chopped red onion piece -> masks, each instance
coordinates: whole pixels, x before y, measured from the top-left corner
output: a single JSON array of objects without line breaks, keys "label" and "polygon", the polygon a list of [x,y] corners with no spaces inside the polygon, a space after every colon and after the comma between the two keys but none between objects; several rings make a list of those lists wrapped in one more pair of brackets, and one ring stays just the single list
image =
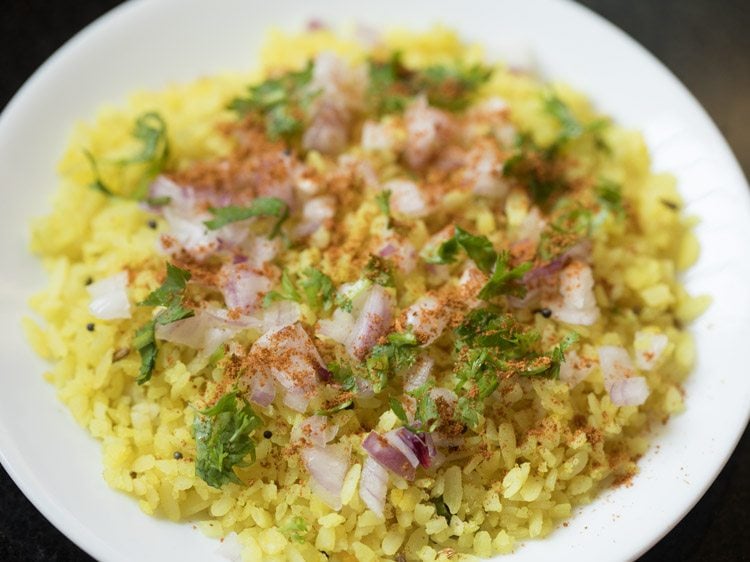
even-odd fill
[{"label": "chopped red onion piece", "polygon": [[406,239],[401,240],[390,234],[376,252],[378,256],[386,258],[392,261],[398,270],[405,274],[411,273],[417,265],[417,253],[413,245]]},{"label": "chopped red onion piece", "polygon": [[416,434],[404,427],[400,427],[396,432],[397,437],[401,439],[409,448],[414,454],[419,464],[426,468],[429,468],[433,459],[437,453],[432,436],[429,432],[420,432]]},{"label": "chopped red onion piece", "polygon": [[412,467],[416,468],[420,463],[418,458],[410,443],[401,436],[401,430],[409,432],[404,427],[386,432],[383,436],[389,444],[397,449],[405,456]]},{"label": "chopped red onion piece", "polygon": [[475,194],[494,199],[503,199],[508,191],[509,185],[503,176],[503,163],[499,157],[497,149],[493,146],[479,144],[470,149],[465,156],[463,179]]},{"label": "chopped red onion piece", "polygon": [[363,448],[369,453],[371,457],[383,467],[408,480],[413,480],[415,476],[415,468],[405,454],[400,450],[391,444],[387,439],[372,430],[364,440],[362,444]]}]

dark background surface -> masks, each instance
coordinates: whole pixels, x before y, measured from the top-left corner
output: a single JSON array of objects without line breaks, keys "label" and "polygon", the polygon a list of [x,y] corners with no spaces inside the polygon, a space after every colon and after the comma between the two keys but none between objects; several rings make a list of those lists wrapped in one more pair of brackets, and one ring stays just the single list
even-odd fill
[{"label": "dark background surface", "polygon": [[[743,0],[658,0],[635,2],[623,0],[582,0],[583,4],[597,12],[631,35],[653,53],[681,79],[704,106],[727,138],[746,174],[750,175],[750,2]],[[647,562],[679,560],[692,562],[750,560],[750,533],[747,529],[750,500],[750,433],[746,432],[732,458],[701,501],[677,527],[640,560]],[[15,92],[41,63],[78,30],[118,3],[114,0],[12,0],[6,3],[0,20],[0,33],[3,48],[0,57],[0,107],[4,107]],[[90,559],[46,521],[25,498],[0,467],[0,561],[76,561]]]}]

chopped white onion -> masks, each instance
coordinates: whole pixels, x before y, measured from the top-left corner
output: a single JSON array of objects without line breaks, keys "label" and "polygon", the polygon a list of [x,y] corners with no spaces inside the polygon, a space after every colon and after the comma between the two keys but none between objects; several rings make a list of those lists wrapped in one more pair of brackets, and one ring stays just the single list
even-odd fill
[{"label": "chopped white onion", "polygon": [[605,388],[609,394],[613,404],[617,406],[630,406],[642,404],[647,398],[649,394],[648,386],[644,377],[636,376],[635,369],[627,350],[618,346],[602,346],[598,348],[599,362],[602,373]]},{"label": "chopped white onion", "polygon": [[164,325],[157,324],[155,334],[157,339],[162,340],[192,348],[200,351],[202,356],[209,355],[215,351],[218,347],[236,334],[237,328],[224,324],[213,315],[202,310],[198,310],[194,316]]},{"label": "chopped white onion", "polygon": [[450,311],[446,307],[438,298],[430,294],[425,294],[404,311],[405,324],[412,329],[414,334],[421,345],[426,346],[435,341],[444,331],[448,323]]},{"label": "chopped white onion", "polygon": [[257,272],[244,263],[234,264],[226,263],[220,269],[218,283],[227,307],[231,309],[239,309],[245,312],[251,312],[259,306],[261,295],[270,290],[272,286],[271,279]]},{"label": "chopped white onion", "polygon": [[265,370],[274,377],[285,391],[284,402],[288,407],[300,412],[305,412],[311,396],[317,391],[319,373],[326,368],[313,342],[299,323],[295,323],[264,333],[253,345],[250,351],[256,362],[257,368]]},{"label": "chopped white onion", "polygon": [[564,353],[565,361],[560,365],[559,379],[566,383],[572,388],[582,381],[592,372],[596,365],[595,361],[579,356],[575,350],[571,350]]},{"label": "chopped white onion", "polygon": [[593,325],[599,317],[600,312],[596,302],[594,291],[594,281],[592,271],[589,265],[579,260],[574,260],[559,273],[559,292],[560,296],[552,300],[546,301],[543,304],[552,311],[552,317],[566,323],[576,325]]},{"label": "chopped white onion", "polygon": [[391,209],[396,213],[411,218],[418,218],[423,217],[429,214],[429,207],[426,199],[418,185],[412,181],[403,179],[396,179],[386,182],[382,187],[383,190],[387,190],[391,192],[390,201],[389,199]]},{"label": "chopped white onion", "polygon": [[368,290],[362,307],[357,316],[346,343],[347,350],[352,357],[361,360],[387,331],[391,323],[392,317],[392,297],[382,286],[375,284]]},{"label": "chopped white onion", "polygon": [[666,349],[669,342],[668,337],[664,334],[645,331],[636,331],[634,338],[634,347],[636,364],[641,370],[649,371],[653,369],[656,365]]},{"label": "chopped white onion", "polygon": [[418,358],[415,363],[406,373],[404,377],[404,389],[407,393],[423,386],[427,381],[434,365],[434,359],[429,355],[422,353]]},{"label": "chopped white onion", "polygon": [[104,320],[123,319],[131,317],[130,306],[127,293],[128,276],[127,272],[123,271],[93,283],[87,287],[88,292],[92,299],[89,305],[89,310],[94,317]]},{"label": "chopped white onion", "polygon": [[394,127],[387,122],[380,122],[366,121],[362,126],[361,146],[366,151],[396,151],[402,149]]},{"label": "chopped white onion", "polygon": [[442,111],[428,105],[426,97],[421,96],[407,108],[404,116],[406,124],[407,138],[405,153],[406,161],[412,169],[421,169],[430,161],[443,146],[450,135],[451,125],[450,117]]},{"label": "chopped white onion", "polygon": [[503,175],[503,163],[497,154],[497,150],[480,145],[469,150],[465,159],[463,174],[463,179],[473,192],[478,195],[494,199],[503,199],[508,192],[509,186]]},{"label": "chopped white onion", "polygon": [[326,320],[319,320],[316,332],[318,336],[323,336],[331,339],[341,344],[345,344],[350,334],[355,322],[354,318],[352,314],[341,309],[336,309],[330,319]]},{"label": "chopped white onion", "polygon": [[293,427],[290,437],[292,441],[299,441],[303,440],[309,444],[321,447],[325,446],[334,439],[338,431],[338,425],[330,423],[329,418],[321,415],[313,415],[301,421]]},{"label": "chopped white onion", "polygon": [[314,233],[328,220],[334,217],[335,213],[335,201],[333,197],[327,196],[320,196],[307,201],[304,205],[302,211],[302,219],[295,229],[295,236],[302,237],[308,236]]},{"label": "chopped white onion", "polygon": [[411,273],[415,268],[417,264],[417,253],[414,247],[408,239],[400,239],[393,235],[389,235],[385,239],[382,244],[376,252],[378,256],[391,260],[399,271],[405,274]]},{"label": "chopped white onion", "polygon": [[651,393],[645,378],[641,376],[636,376],[630,378],[614,381],[609,388],[610,399],[615,406],[635,406],[643,404]]},{"label": "chopped white onion", "polygon": [[221,544],[216,550],[216,554],[232,562],[242,562],[242,553],[243,547],[238,538],[237,532],[231,532],[221,539]]},{"label": "chopped white onion", "polygon": [[312,491],[332,509],[337,510],[342,508],[341,492],[350,461],[350,449],[346,444],[338,443],[322,447],[316,446],[303,448],[300,453],[303,461],[311,476],[310,486]]},{"label": "chopped white onion", "polygon": [[388,471],[371,457],[367,456],[364,461],[361,472],[359,493],[360,497],[368,508],[381,518],[384,516],[384,509],[389,476]]}]

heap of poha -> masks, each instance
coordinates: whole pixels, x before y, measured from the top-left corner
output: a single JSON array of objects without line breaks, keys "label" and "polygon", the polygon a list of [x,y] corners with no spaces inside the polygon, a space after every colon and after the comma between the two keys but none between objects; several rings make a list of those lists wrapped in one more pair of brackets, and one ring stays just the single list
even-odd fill
[{"label": "heap of poha", "polygon": [[400,31],[354,40],[320,29],[293,36],[274,31],[263,50],[261,71],[251,76],[223,76],[133,96],[125,107],[105,107],[92,124],[78,126],[60,166],[62,181],[50,215],[34,223],[32,245],[50,273],[50,285],[31,302],[45,323],[25,322],[30,342],[55,365],[47,375],[73,414],[103,445],[104,477],[111,486],[135,496],[146,513],[194,522],[211,537],[226,537],[222,549],[230,558],[248,560],[444,560],[458,553],[483,557],[511,552],[519,540],[544,536],[603,489],[629,479],[648,444],[648,429],[684,408],[680,385],[692,367],[695,349],[684,327],[707,303],[687,296],[675,276],[697,258],[698,247],[671,176],[651,174],[643,138],[596,114],[584,97],[561,85],[546,85],[523,69],[487,65],[479,48],[462,44],[452,32],[440,28],[421,34]]}]

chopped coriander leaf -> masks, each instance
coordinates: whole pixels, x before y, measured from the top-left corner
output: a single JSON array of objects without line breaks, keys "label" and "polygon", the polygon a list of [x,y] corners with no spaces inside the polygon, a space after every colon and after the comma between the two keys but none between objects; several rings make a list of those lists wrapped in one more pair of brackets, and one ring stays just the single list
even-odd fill
[{"label": "chopped coriander leaf", "polygon": [[560,364],[564,359],[564,352],[576,339],[577,335],[568,336],[550,352],[544,352],[540,349],[541,337],[539,331],[524,328],[513,316],[493,307],[487,307],[470,312],[459,327],[455,329],[456,340],[455,369],[455,390],[459,398],[454,414],[458,420],[471,427],[476,427],[484,408],[484,400],[496,390],[500,380],[516,376],[540,376],[557,377]]},{"label": "chopped coriander leaf", "polygon": [[336,306],[346,312],[352,313],[353,308],[353,304],[352,300],[344,295],[337,295],[335,298],[335,302]]},{"label": "chopped coriander leaf", "polygon": [[301,119],[296,117],[288,107],[280,105],[270,110],[266,117],[266,129],[271,139],[286,138],[291,137],[301,132],[303,128],[303,123]]},{"label": "chopped coriander leaf", "polygon": [[410,393],[415,399],[416,403],[415,414],[415,420],[419,425],[419,431],[431,432],[435,430],[439,424],[440,420],[437,405],[430,392],[432,384],[426,383]]},{"label": "chopped coriander leaf", "polygon": [[544,206],[549,202],[553,195],[564,191],[568,185],[556,162],[554,153],[536,146],[530,138],[522,135],[520,144],[513,155],[503,163],[503,175],[515,180],[527,189],[532,198],[537,205]]},{"label": "chopped coriander leaf", "polygon": [[563,339],[549,354],[552,364],[546,374],[551,378],[555,379],[559,378],[560,366],[565,360],[564,352],[580,339],[580,335],[575,332],[571,332],[563,338]]},{"label": "chopped coriander leaf", "polygon": [[446,521],[450,522],[452,515],[449,510],[443,499],[442,495],[432,499],[431,501],[435,506],[437,515],[444,517]]},{"label": "chopped coriander leaf", "polygon": [[299,284],[303,292],[307,304],[312,308],[318,310],[328,311],[332,309],[334,305],[336,297],[336,292],[331,278],[315,268],[308,268],[302,272],[304,277],[300,280]]},{"label": "chopped coriander leaf", "polygon": [[516,142],[516,152],[503,164],[503,174],[507,177],[514,179],[527,189],[537,205],[543,206],[549,203],[553,196],[564,191],[569,187],[559,162],[559,152],[568,142],[580,137],[586,133],[596,133],[607,125],[606,121],[597,120],[585,125],[580,123],[568,106],[553,93],[547,93],[542,99],[543,108],[560,123],[560,131],[555,140],[547,147],[539,147],[528,134],[523,133],[518,136]]},{"label": "chopped coriander leaf", "polygon": [[426,260],[430,263],[444,264],[455,262],[459,249],[463,248],[467,254],[477,265],[484,272],[489,273],[496,260],[497,255],[489,239],[485,236],[474,236],[456,225],[453,237],[442,243],[437,249],[435,255]]},{"label": "chopped coriander leaf", "polygon": [[463,322],[454,331],[457,338],[456,344],[459,349],[463,347],[488,347],[503,350],[511,350],[522,355],[526,355],[532,351],[539,340],[539,333],[533,330],[524,330],[523,326],[510,314],[505,314],[495,307],[490,306],[473,310],[465,316]]},{"label": "chopped coriander leaf", "polygon": [[544,260],[550,260],[559,257],[591,235],[592,229],[595,224],[595,219],[591,210],[584,207],[578,202],[561,199],[557,206],[558,210],[555,216],[541,234],[536,253]]},{"label": "chopped coriander leaf", "polygon": [[355,391],[357,387],[356,381],[356,377],[350,366],[337,363],[330,363],[326,366],[331,373],[334,381],[339,384],[344,392],[350,392]]},{"label": "chopped coriander leaf", "polygon": [[287,300],[300,303],[304,302],[314,310],[330,311],[336,302],[336,292],[332,280],[322,272],[314,268],[306,268],[295,283],[285,269],[282,273],[281,289],[268,292],[264,299],[264,306],[268,306],[273,302],[280,300]]},{"label": "chopped coriander leaf", "polygon": [[563,143],[571,139],[579,137],[584,131],[583,127],[566,104],[554,93],[548,92],[543,99],[544,109],[554,117],[560,123],[561,131],[555,143]]},{"label": "chopped coriander leaf", "polygon": [[150,293],[139,305],[146,306],[162,306],[169,307],[181,302],[182,297],[182,293],[191,277],[190,272],[179,268],[167,262],[165,279],[161,286]]},{"label": "chopped coriander leaf", "polygon": [[142,384],[150,380],[156,362],[157,350],[155,336],[155,320],[151,320],[139,328],[136,332],[133,341],[133,347],[137,349],[141,357],[141,363],[138,376],[136,380],[137,384]]},{"label": "chopped coriander leaf", "polygon": [[84,155],[88,161],[94,175],[94,180],[89,185],[89,187],[107,196],[116,196],[111,190],[103,181],[96,161],[92,153],[88,150],[84,149],[83,151]]},{"label": "chopped coriander leaf", "polygon": [[379,115],[403,111],[413,98],[421,94],[425,95],[431,105],[451,111],[461,111],[468,107],[479,87],[488,81],[492,73],[490,68],[479,65],[465,67],[458,64],[448,65],[435,65],[422,69],[411,70],[405,66],[400,52],[395,52],[386,60],[369,62],[370,85],[368,95],[371,106]]},{"label": "chopped coriander leaf", "polygon": [[144,200],[147,205],[154,207],[159,207],[167,205],[171,202],[171,197],[167,196],[163,196],[159,197],[148,197]]},{"label": "chopped coriander leaf", "polygon": [[404,66],[400,52],[395,52],[385,61],[369,60],[369,83],[368,94],[369,102],[377,114],[397,113],[404,110],[407,105],[412,94],[408,87],[408,80],[412,73]]},{"label": "chopped coriander leaf", "polygon": [[[146,199],[149,183],[165,168],[169,155],[169,145],[167,137],[167,128],[166,123],[159,113],[152,111],[140,115],[136,120],[132,134],[134,138],[142,144],[140,151],[130,157],[119,159],[115,163],[120,165],[147,164],[145,171],[136,188],[130,198],[141,200]],[[89,150],[83,150],[85,155],[94,173],[95,179],[89,186],[109,196],[117,196],[103,181],[97,163]]]},{"label": "chopped coriander leaf", "polygon": [[418,342],[414,334],[407,332],[401,333],[395,332],[388,335],[384,344],[379,344],[374,347],[365,362],[366,369],[374,384],[375,393],[382,391],[386,384],[391,374],[404,370],[412,366],[416,360],[418,352]]},{"label": "chopped coriander leaf", "polygon": [[261,426],[261,421],[244,398],[235,391],[225,395],[212,407],[197,413],[193,423],[193,432],[196,443],[196,475],[212,487],[219,488],[228,482],[241,483],[234,471],[235,466],[247,466],[246,457],[250,454],[251,462],[255,462],[255,444],[252,438],[253,431]]},{"label": "chopped coriander leaf", "polygon": [[393,276],[393,268],[390,260],[376,255],[371,255],[369,260],[366,265],[364,271],[364,277],[374,283],[386,287],[395,287],[395,282]]},{"label": "chopped coriander leaf", "polygon": [[326,409],[317,410],[315,413],[317,415],[327,416],[343,410],[350,409],[353,407],[353,400],[350,399],[342,401],[334,406]]},{"label": "chopped coriander leaf", "polygon": [[305,68],[299,71],[291,71],[279,76],[249,87],[247,96],[234,99],[230,104],[229,108],[242,116],[252,112],[259,113],[265,117],[266,129],[271,138],[291,138],[302,131],[304,111],[316,94],[307,88],[312,78],[313,64],[310,60]]},{"label": "chopped coriander leaf", "polygon": [[273,231],[276,231],[278,225],[288,217],[288,205],[282,200],[275,197],[258,197],[248,206],[242,206],[230,205],[225,207],[208,209],[215,218],[204,222],[207,227],[212,230],[218,229],[228,224],[241,221],[255,217],[276,217],[280,218],[269,237],[274,238]]},{"label": "chopped coriander leaf", "polygon": [[209,356],[208,361],[208,365],[213,368],[225,357],[226,353],[226,348],[223,344],[218,346],[214,352]]},{"label": "chopped coriander leaf", "polygon": [[471,399],[467,396],[460,396],[456,403],[455,414],[454,414],[457,419],[470,428],[475,428],[478,426],[480,419],[480,410],[483,410],[483,405],[476,400]]},{"label": "chopped coriander leaf", "polygon": [[615,215],[622,215],[624,212],[622,197],[622,188],[618,183],[607,180],[601,180],[595,188],[595,190],[598,202],[606,209]]},{"label": "chopped coriander leaf", "polygon": [[480,299],[487,300],[502,295],[507,295],[522,298],[526,295],[526,287],[523,282],[523,277],[531,268],[533,264],[529,262],[524,263],[512,268],[509,267],[510,254],[504,251],[497,255],[493,272],[489,280],[480,291],[478,295]]},{"label": "chopped coriander leaf", "polygon": [[288,271],[285,268],[282,272],[281,281],[281,286],[279,290],[273,290],[266,293],[263,302],[264,307],[268,307],[274,302],[284,300],[301,303],[302,299],[290,276]]},{"label": "chopped coriander leaf", "polygon": [[425,92],[431,105],[452,111],[460,111],[466,109],[471,102],[473,94],[484,84],[488,81],[492,74],[493,69],[477,64],[469,67],[440,65],[434,65],[417,72],[414,77],[414,89],[418,92]]},{"label": "chopped coriander leaf", "polygon": [[134,138],[142,143],[141,150],[133,156],[119,160],[120,164],[151,163],[153,167],[151,171],[158,173],[163,167],[169,155],[169,146],[167,138],[167,124],[159,113],[152,111],[140,115],[137,119],[132,133]]},{"label": "chopped coriander leaf", "polygon": [[305,519],[299,516],[295,516],[287,519],[280,528],[281,532],[288,537],[292,542],[305,543],[305,538],[309,530],[308,525]]},{"label": "chopped coriander leaf", "polygon": [[376,195],[375,200],[378,207],[382,214],[390,219],[391,214],[390,203],[390,199],[392,194],[391,190],[384,190]]},{"label": "chopped coriander leaf", "polygon": [[390,396],[389,401],[390,408],[396,416],[405,426],[409,425],[409,421],[406,413],[401,402]]},{"label": "chopped coriander leaf", "polygon": [[191,276],[189,272],[167,263],[165,280],[160,287],[152,291],[138,306],[160,306],[165,307],[154,318],[137,330],[133,342],[134,347],[138,350],[141,356],[141,365],[137,383],[142,384],[150,380],[154,368],[158,350],[156,346],[155,331],[157,325],[164,325],[193,316],[194,312],[183,305],[184,290]]}]

